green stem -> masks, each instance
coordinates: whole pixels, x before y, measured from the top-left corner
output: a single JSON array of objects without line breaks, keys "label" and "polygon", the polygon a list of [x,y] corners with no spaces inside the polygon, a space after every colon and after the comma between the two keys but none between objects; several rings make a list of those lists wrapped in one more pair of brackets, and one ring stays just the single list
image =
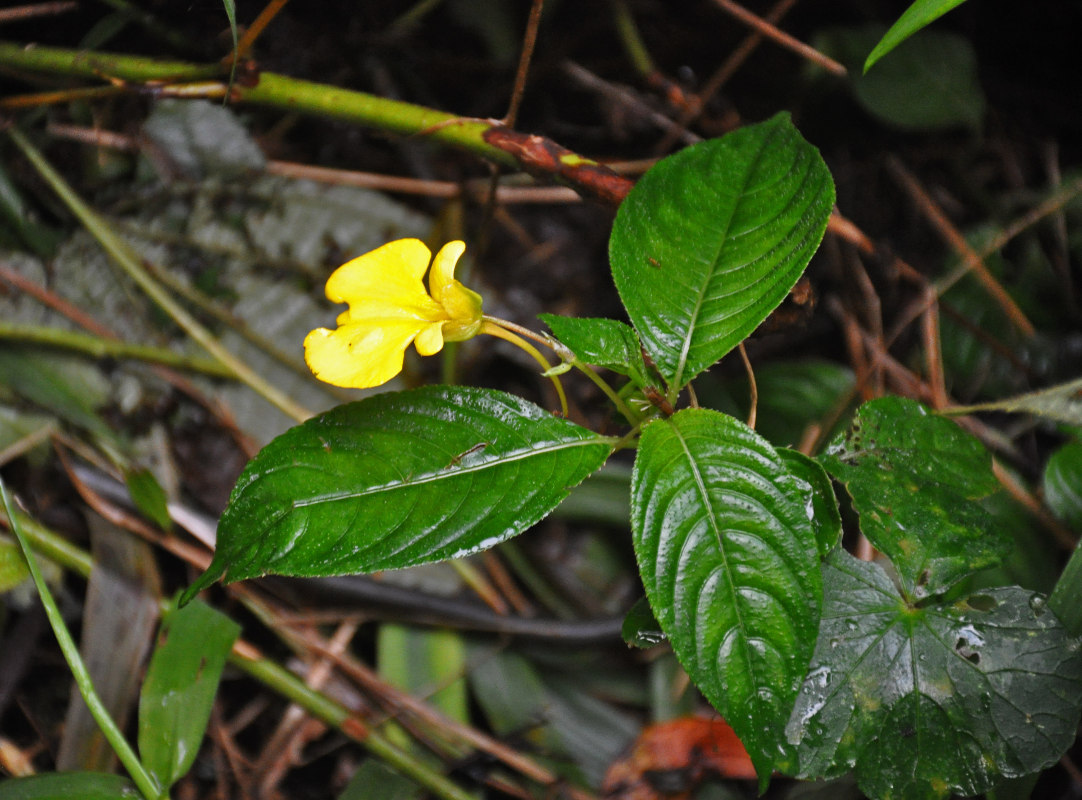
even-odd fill
[{"label": "green stem", "polygon": [[128,343],[51,327],[14,324],[0,321],[0,340],[19,341],[76,351],[97,358],[133,359],[222,378],[234,378],[233,371],[216,361],[183,356],[164,348]]},{"label": "green stem", "polygon": [[232,664],[329,725],[344,732],[389,766],[445,800],[475,800],[475,798],[448,778],[393,744],[376,730],[361,726],[348,709],[325,695],[312,689],[290,672],[276,663],[264,658],[250,658],[234,652],[229,660]]},{"label": "green stem", "polygon": [[[553,366],[543,357],[539,351],[523,338],[504,327],[509,323],[485,315],[479,333],[485,333],[512,343],[528,354],[542,366],[544,372],[549,372]],[[566,396],[557,375],[549,375],[558,395],[563,416],[567,417],[569,412]]]},{"label": "green stem", "polygon": [[647,49],[632,15],[626,4],[625,0],[614,0],[613,5],[614,18],[618,35],[626,53],[639,75],[645,77],[656,71],[656,67]]},{"label": "green stem", "polygon": [[11,530],[18,542],[42,602],[47,617],[78,688],[87,706],[102,732],[144,797],[150,800],[169,797],[158,782],[145,768],[110,715],[95,689],[90,675],[74,641],[64,622],[60,611],[41,573],[34,555],[15,515],[5,483],[0,479],[0,493]]},{"label": "green stem", "polygon": [[642,415],[637,414],[629,407],[625,403],[606,381],[589,365],[577,359],[574,353],[560,342],[551,338],[540,335],[528,329],[511,322],[493,317],[489,317],[490,320],[503,329],[511,331],[525,338],[532,339],[554,350],[561,360],[584,373],[610,400],[631,425],[635,425],[642,420]]},{"label": "green stem", "polygon": [[[378,732],[364,729],[346,707],[310,687],[290,671],[267,659],[253,658],[245,652],[243,645],[237,645],[231,654],[230,662],[269,688],[302,707],[309,713],[350,736],[375,756],[445,800],[476,800],[448,778],[394,745]],[[69,543],[66,539],[19,512],[7,518],[13,530],[18,526],[30,547],[60,566],[86,578],[90,576],[94,563],[90,554]],[[161,604],[163,611],[171,608],[170,602],[163,600]]]},{"label": "green stem", "polygon": [[[345,120],[407,135],[423,135],[428,139],[455,146],[506,166],[518,166],[515,158],[509,153],[486,142],[482,135],[495,125],[485,120],[462,118],[446,112],[268,72],[262,72],[249,81],[240,81],[232,87],[231,99]],[[96,79],[116,79],[133,82],[192,82],[226,78],[221,66],[159,60],[114,53],[99,53],[40,46],[29,47],[9,42],[0,42],[0,63],[8,67]]]},{"label": "green stem", "polygon": [[143,267],[140,256],[108,226],[102,218],[81,199],[52,166],[17,128],[11,127],[6,131],[26,157],[113,259],[146,294],[156,303],[190,336],[236,375],[235,376],[286,414],[299,422],[312,416],[311,412],[301,407],[285,394],[267,382],[253,369],[238,359],[158,284]]}]

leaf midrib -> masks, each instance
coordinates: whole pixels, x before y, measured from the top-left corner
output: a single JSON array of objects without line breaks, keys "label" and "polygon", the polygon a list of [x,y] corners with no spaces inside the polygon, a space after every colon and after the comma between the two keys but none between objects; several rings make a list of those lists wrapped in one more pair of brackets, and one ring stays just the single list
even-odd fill
[{"label": "leaf midrib", "polygon": [[701,309],[705,299],[706,292],[717,270],[717,265],[726,247],[732,225],[740,199],[744,197],[751,176],[761,161],[767,145],[775,132],[770,135],[760,146],[743,175],[737,198],[731,209],[725,224],[718,248],[705,279],[698,289],[698,295],[688,323],[687,331],[682,343],[681,352],[678,360],[673,383],[670,387],[670,402],[675,401],[675,395],[680,391],[692,340],[696,329]]},{"label": "leaf midrib", "polygon": [[613,446],[618,442],[618,438],[598,436],[594,438],[567,442],[554,443],[547,446],[526,448],[501,454],[468,466],[447,467],[413,476],[406,480],[399,480],[337,494],[322,494],[317,497],[295,499],[290,506],[294,509],[365,497],[371,495],[408,488],[454,478],[524,460],[535,456],[544,455],[578,447],[605,444]]}]

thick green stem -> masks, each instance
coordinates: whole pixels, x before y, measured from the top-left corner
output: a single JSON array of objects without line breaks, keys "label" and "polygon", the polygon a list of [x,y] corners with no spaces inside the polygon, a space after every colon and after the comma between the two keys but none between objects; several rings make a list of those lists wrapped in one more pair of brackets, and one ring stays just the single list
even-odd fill
[{"label": "thick green stem", "polygon": [[[516,166],[516,160],[511,154],[486,142],[482,135],[496,124],[483,120],[461,118],[453,114],[369,94],[298,79],[270,72],[260,72],[240,80],[232,88],[231,99],[335,118],[406,135],[415,135],[470,151],[484,158],[509,166]],[[112,53],[101,53],[0,42],[0,64],[14,68],[96,79],[177,84],[227,78],[219,64],[203,65]],[[166,85],[159,87],[163,95],[170,93]]]},{"label": "thick green stem", "polygon": [[562,183],[607,205],[619,205],[633,183],[598,163],[570,151],[545,138],[518,133],[493,120],[466,118],[429,108],[260,70],[251,62],[234,83],[227,84],[221,65],[200,65],[109,53],[100,53],[0,42],[0,66],[71,76],[146,84],[138,89],[163,96],[202,97],[227,97],[234,102],[249,102],[302,113],[320,115],[452,146],[502,165],[520,168]]}]

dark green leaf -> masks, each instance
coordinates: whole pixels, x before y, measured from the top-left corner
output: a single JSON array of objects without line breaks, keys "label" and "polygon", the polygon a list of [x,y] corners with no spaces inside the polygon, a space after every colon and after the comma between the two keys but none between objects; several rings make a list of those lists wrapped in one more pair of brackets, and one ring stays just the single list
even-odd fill
[{"label": "dark green leaf", "polygon": [[786,732],[795,759],[784,768],[801,776],[830,776],[854,768],[861,787],[871,798],[943,798],[952,793],[968,796],[987,790],[1000,778],[1023,775],[1053,764],[1073,741],[1082,708],[1082,659],[1078,640],[1069,636],[1040,595],[1015,587],[984,590],[951,604],[916,607],[907,603],[878,564],[859,561],[839,549],[824,566],[824,609],[816,652]]},{"label": "dark green leaf", "polygon": [[43,774],[0,781],[0,800],[71,800],[75,798],[82,800],[137,800],[141,795],[130,780],[119,775],[91,772],[62,772]]},{"label": "dark green leaf", "polygon": [[953,33],[934,30],[921,32],[904,42],[866,74],[860,74],[859,68],[864,56],[883,33],[880,26],[856,29],[837,29],[827,32],[822,38],[823,49],[850,67],[851,88],[862,107],[881,121],[901,129],[923,131],[963,126],[979,130],[987,104],[978,78],[976,52],[966,39]]},{"label": "dark green leaf", "polygon": [[979,501],[1000,488],[991,468],[991,457],[980,442],[949,420],[933,415],[916,401],[887,396],[862,405],[849,431],[834,440],[820,459],[827,470],[845,485],[860,516],[861,530],[876,547],[890,558],[909,595],[918,598],[941,593],[962,577],[999,562],[1010,549],[1010,539]]},{"label": "dark green leaf", "polygon": [[630,377],[640,386],[649,382],[640,343],[633,329],[620,321],[602,318],[575,318],[549,314],[542,314],[538,317],[549,326],[558,340],[572,351],[584,363],[605,368]]},{"label": "dark green leaf", "polygon": [[962,3],[965,0],[916,0],[891,27],[868,56],[864,64],[865,72],[882,57],[899,45],[904,40]]},{"label": "dark green leaf", "polygon": [[194,602],[182,609],[170,611],[164,618],[158,646],[151,659],[140,697],[138,742],[143,764],[168,788],[186,773],[197,755],[209,718],[224,664],[240,631],[236,623],[201,602]]},{"label": "dark green leaf", "polygon": [[[531,748],[544,756],[573,764],[577,770],[561,765],[563,775],[570,773],[594,785],[599,785],[607,769],[628,747],[641,728],[640,721],[590,693],[588,680],[581,669],[562,677],[542,673],[521,655],[511,651],[494,651],[487,646],[471,654],[469,676],[472,690],[491,727],[501,736],[525,739]],[[590,668],[597,673],[596,664]]]},{"label": "dark green leaf", "polygon": [[461,557],[492,546],[525,530],[548,514],[574,486],[605,463],[615,440],[596,434],[509,394],[478,388],[435,386],[405,392],[384,394],[338,407],[286,432],[262,450],[243,472],[219,524],[217,552],[209,570],[186,592],[182,602],[223,575],[230,582],[269,573],[303,576],[321,576],[384,570]]},{"label": "dark green leaf", "polygon": [[690,677],[727,720],[744,743],[765,782],[779,754],[778,743],[810,658],[818,624],[821,590],[810,487],[795,476],[768,443],[737,420],[706,409],[690,409],[647,425],[643,430],[632,479],[632,523],[634,547],[650,605]]},{"label": "dark green leaf", "polygon": [[1048,459],[1043,478],[1043,486],[1045,502],[1055,515],[1069,525],[1078,533],[1082,534],[1082,442],[1070,442],[1059,449]]},{"label": "dark green leaf", "polygon": [[625,616],[621,631],[622,638],[628,645],[640,648],[650,648],[666,641],[667,637],[657,621],[646,598],[642,596],[631,608]]},{"label": "dark green leaf", "polygon": [[778,448],[777,453],[791,473],[806,482],[811,490],[812,514],[811,519],[815,532],[819,555],[824,558],[840,543],[842,532],[842,520],[830,478],[819,463],[797,451],[783,448]]},{"label": "dark green leaf", "polygon": [[717,361],[753,331],[783,299],[796,282],[821,241],[835,199],[830,173],[817,150],[802,138],[784,113],[769,120],[688,148],[660,162],[643,176],[620,206],[610,241],[610,258],[616,287],[644,346],[671,387],[679,388]]},{"label": "dark green leaf", "polygon": [[336,800],[419,800],[425,796],[425,791],[416,783],[377,760],[365,759]]},{"label": "dark green leaf", "polygon": [[[838,405],[846,399],[854,384],[854,376],[851,370],[836,363],[816,360],[774,362],[755,369],[755,375],[758,391],[758,409],[756,430],[776,446],[795,446],[799,444],[809,425],[832,422],[829,417],[837,416]],[[740,416],[746,413],[748,392],[746,381],[740,381],[734,390],[742,412]],[[823,438],[828,438],[831,431],[827,430]]]}]

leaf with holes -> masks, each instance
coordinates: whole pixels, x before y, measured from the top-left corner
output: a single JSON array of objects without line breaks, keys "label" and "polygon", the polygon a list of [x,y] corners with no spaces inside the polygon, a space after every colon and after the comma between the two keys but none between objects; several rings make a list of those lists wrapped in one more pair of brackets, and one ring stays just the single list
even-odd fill
[{"label": "leaf with holes", "polygon": [[854,768],[860,788],[871,798],[943,798],[952,793],[965,796],[980,794],[1002,778],[1022,776],[1053,764],[1073,742],[1082,709],[1082,649],[1036,593],[1016,587],[983,590],[951,603],[914,604],[905,600],[881,567],[837,550],[824,566],[824,608],[816,652],[785,733],[792,753],[783,770],[801,777],[835,776]]},{"label": "leaf with holes", "polygon": [[645,347],[674,391],[708,368],[751,333],[785,297],[796,282],[822,239],[835,197],[831,174],[816,149],[802,138],[784,112],[767,121],[688,148],[658,163],[642,177],[619,208],[610,240],[610,259],[617,290]]},{"label": "leaf with holes", "polygon": [[548,514],[576,485],[606,462],[614,442],[506,393],[478,388],[434,386],[406,392],[382,394],[322,414],[276,438],[251,461],[239,479],[220,522],[214,562],[183,596],[182,603],[223,575],[227,583],[268,573],[299,576],[322,576],[383,570],[460,557],[492,546],[525,530]]},{"label": "leaf with holes", "polygon": [[765,785],[779,753],[779,742],[811,654],[818,625],[821,591],[815,528],[810,519],[812,502],[810,485],[795,476],[769,444],[741,422],[711,410],[689,409],[649,424],[643,430],[632,478],[632,525],[635,553],[651,607],[689,676],[741,737]]},{"label": "leaf with holes", "polygon": [[933,415],[916,401],[887,396],[864,404],[859,410],[849,431],[834,439],[819,460],[845,486],[860,517],[861,530],[876,547],[890,558],[908,594],[918,599],[945,591],[957,580],[977,570],[997,564],[1009,551],[1012,539],[980,502],[999,488],[987,449],[974,437],[949,420]]}]

